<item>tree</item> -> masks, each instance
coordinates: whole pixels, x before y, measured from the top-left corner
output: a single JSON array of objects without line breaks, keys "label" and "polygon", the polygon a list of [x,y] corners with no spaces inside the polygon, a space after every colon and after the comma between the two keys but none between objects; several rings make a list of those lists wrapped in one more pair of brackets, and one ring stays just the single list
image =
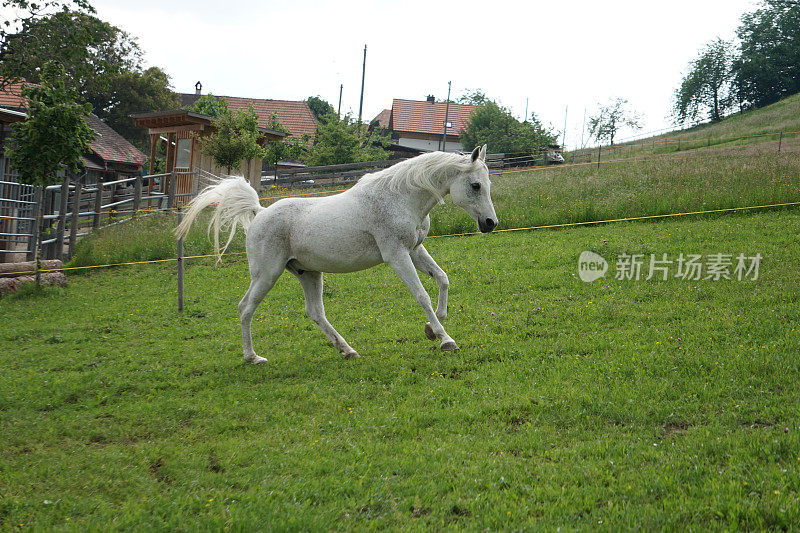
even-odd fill
[{"label": "tree", "polygon": [[304,162],[311,166],[338,164],[387,159],[390,153],[384,148],[390,143],[389,138],[376,132],[361,131],[357,122],[348,114],[340,120],[333,114],[328,116],[326,122],[318,124],[316,131],[313,145],[308,149]]},{"label": "tree", "polygon": [[544,127],[533,112],[529,121],[523,122],[518,121],[507,108],[501,106],[490,100],[475,110],[466,126],[459,133],[459,139],[464,149],[468,151],[484,144],[488,145],[490,151],[500,153],[531,152],[537,151],[555,142],[555,135]]},{"label": "tree", "polygon": [[588,129],[590,138],[594,137],[599,143],[608,140],[611,145],[613,145],[615,137],[621,128],[627,127],[637,129],[641,128],[640,117],[631,109],[627,100],[622,98],[614,98],[605,106],[601,106],[597,114],[589,118]]},{"label": "tree", "polygon": [[215,96],[209,93],[210,94],[203,95],[191,105],[186,107],[186,109],[207,115],[213,117],[218,117],[228,111],[228,103],[224,98]]},{"label": "tree", "polygon": [[[9,61],[8,50],[12,45],[16,50],[26,50],[26,41],[34,40],[32,36],[21,31],[24,26],[32,24],[44,17],[63,11],[72,10],[94,13],[94,9],[87,0],[40,0],[33,2],[29,0],[2,0],[0,6],[5,13],[13,12],[15,16],[5,19],[0,27],[0,66]],[[64,42],[61,46],[73,47],[82,45],[72,42]],[[0,80],[0,88],[4,86],[14,78]],[[21,64],[26,62],[26,57],[18,57],[17,62]]]},{"label": "tree", "polygon": [[332,105],[320,97],[318,96],[312,96],[306,99],[307,104],[318,122],[326,122],[330,116],[337,115]]},{"label": "tree", "polygon": [[460,104],[477,105],[475,106],[485,105],[488,101],[485,93],[480,89],[465,89],[456,101],[456,102]]},{"label": "tree", "polygon": [[39,86],[28,85],[23,90],[23,94],[28,100],[28,120],[16,123],[12,126],[11,148],[6,150],[12,165],[18,172],[20,182],[37,185],[49,185],[58,182],[58,172],[64,168],[70,172],[78,172],[83,165],[82,156],[88,152],[95,133],[84,120],[91,110],[90,104],[77,103],[78,95],[66,82],[64,70],[53,63],[49,63],[43,68]]},{"label": "tree", "polygon": [[678,122],[697,121],[702,112],[707,110],[712,121],[719,121],[730,107],[733,101],[731,97],[733,74],[732,68],[733,56],[731,44],[719,38],[707,44],[698,57],[690,65],[689,71],[676,91],[673,112]]},{"label": "tree", "polygon": [[26,20],[15,37],[7,41],[0,50],[2,57],[2,72],[5,76],[19,78],[36,83],[44,64],[49,61],[55,62],[63,68],[71,85],[80,91],[87,85],[105,84],[107,74],[114,74],[126,69],[136,68],[140,64],[141,51],[134,39],[118,28],[85,12],[64,10],[44,17]]},{"label": "tree", "polygon": [[258,117],[251,106],[248,110],[239,110],[235,114],[226,110],[214,119],[215,132],[203,140],[202,147],[203,154],[211,156],[218,166],[226,168],[228,174],[244,160],[263,157],[265,152],[258,142],[260,135],[258,128]]},{"label": "tree", "polygon": [[114,130],[146,153],[149,149],[149,137],[146,129],[136,125],[131,115],[137,113],[152,111],[175,109],[179,105],[177,95],[170,88],[170,78],[160,67],[151,67],[143,71],[127,70],[108,77],[106,89],[96,91],[88,90],[84,96],[88,102],[93,105],[94,113]]},{"label": "tree", "polygon": [[733,69],[735,76],[736,96],[744,107],[752,106],[757,107],[763,106],[800,91],[800,18],[800,3],[783,0],[763,0],[760,8],[753,12],[743,15],[737,34],[740,40],[740,55],[734,62]]},{"label": "tree", "polygon": [[[307,139],[296,140],[285,139],[271,141],[267,146],[265,151],[264,160],[275,169],[280,161],[299,159],[303,153],[303,147]],[[271,114],[267,123],[267,128],[270,129],[283,132],[288,134],[289,130],[282,125],[275,114]]]},{"label": "tree", "polygon": [[145,130],[136,126],[130,117],[133,113],[178,107],[177,96],[171,91],[169,77],[158,67],[143,69],[141,61],[141,51],[135,40],[120,29],[85,12],[64,10],[41,17],[25,20],[14,38],[7,41],[0,50],[3,60],[0,64],[0,73],[8,78],[23,78],[34,83],[39,81],[43,65],[49,61],[58,63],[65,71],[67,84],[76,90],[82,100],[91,103],[97,115],[127,139],[143,148],[147,147],[147,135]]}]

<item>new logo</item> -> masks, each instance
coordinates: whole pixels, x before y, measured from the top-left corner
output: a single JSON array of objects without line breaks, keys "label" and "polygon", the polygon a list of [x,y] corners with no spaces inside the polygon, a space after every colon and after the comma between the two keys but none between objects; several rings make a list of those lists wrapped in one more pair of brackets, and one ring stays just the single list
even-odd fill
[{"label": "new logo", "polygon": [[608,269],[608,262],[600,255],[590,251],[585,251],[580,254],[578,265],[578,273],[581,280],[588,283],[592,282],[602,277],[604,277]]}]

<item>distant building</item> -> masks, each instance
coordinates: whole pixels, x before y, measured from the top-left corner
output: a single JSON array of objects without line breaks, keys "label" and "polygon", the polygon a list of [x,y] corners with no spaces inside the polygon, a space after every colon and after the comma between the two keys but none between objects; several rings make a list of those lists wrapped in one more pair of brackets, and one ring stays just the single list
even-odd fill
[{"label": "distant building", "polygon": [[[32,188],[19,185],[17,171],[11,167],[10,160],[5,154],[6,145],[12,133],[11,124],[28,120],[27,110],[29,101],[22,95],[22,89],[27,83],[23,81],[6,84],[0,91],[0,257],[4,261],[13,261],[31,255],[23,251],[28,249],[29,243],[20,239],[30,230],[25,218],[33,215],[32,203],[34,199]],[[81,179],[84,184],[113,181],[141,173],[146,156],[94,114],[90,114],[85,120],[94,132],[94,138],[90,145],[90,150],[82,157],[85,169]]]},{"label": "distant building", "polygon": [[[442,150],[443,139],[446,130],[446,144],[443,149],[448,152],[455,152],[463,149],[458,137],[459,131],[466,126],[477,106],[453,103],[437,102],[433,96],[429,96],[426,101],[394,99],[389,116],[387,132],[391,135],[393,142],[402,147],[423,151],[431,151]],[[384,110],[376,119],[380,121],[385,120]]]},{"label": "distant building", "polygon": [[370,128],[376,129],[379,131],[388,131],[389,126],[391,117],[391,109],[383,109],[370,123]]},{"label": "distant building", "polygon": [[[289,130],[290,136],[298,138],[305,134],[313,136],[316,130],[317,121],[305,101],[292,101],[224,96],[214,95],[228,102],[228,108],[233,112],[252,106],[259,118],[258,125],[263,128],[267,128],[270,116],[274,113],[282,126]],[[180,95],[181,107],[192,106],[201,96],[199,87],[194,94],[184,93]]]},{"label": "distant building", "polygon": [[[143,165],[148,157],[107,125],[97,115],[91,114],[85,119],[96,135],[90,146],[90,151],[83,156],[86,172],[84,183],[95,183],[99,180],[114,180],[141,173]],[[0,92],[0,171],[1,181],[16,182],[16,173],[10,166],[4,150],[6,140],[11,135],[11,123],[27,120],[28,101],[20,93],[27,82],[21,81],[7,84]]]},{"label": "distant building", "polygon": [[[136,125],[148,129],[151,141],[151,164],[148,172],[152,175],[155,169],[153,165],[159,144],[163,143],[166,153],[165,171],[178,173],[176,187],[176,194],[194,193],[208,183],[209,176],[220,176],[228,173],[228,169],[218,167],[211,157],[202,153],[201,144],[204,137],[213,133],[216,129],[211,116],[182,109],[176,110],[137,114],[133,116]],[[230,169],[230,173],[244,176],[258,191],[261,176],[262,162],[260,158],[242,161],[239,168]],[[286,133],[259,127],[260,141],[264,146],[270,141],[282,139]],[[166,180],[160,184],[161,191],[166,193],[168,184]],[[199,173],[197,180],[192,173]]]}]

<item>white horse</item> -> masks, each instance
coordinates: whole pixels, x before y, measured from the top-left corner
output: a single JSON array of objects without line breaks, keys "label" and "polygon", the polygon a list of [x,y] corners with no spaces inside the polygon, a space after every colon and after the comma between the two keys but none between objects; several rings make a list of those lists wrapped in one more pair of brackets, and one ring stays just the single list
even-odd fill
[{"label": "white horse", "polygon": [[[360,356],[327,321],[322,300],[322,273],[354,272],[387,262],[404,283],[427,315],[425,334],[430,340],[441,339],[441,350],[455,350],[459,348],[440,323],[447,316],[448,278],[422,245],[430,226],[429,211],[447,195],[476,221],[482,233],[491,231],[499,224],[491,199],[489,174],[485,161],[486,145],[474,150],[470,156],[439,152],[424,154],[362,178],[349,190],[333,196],[313,198],[285,198],[265,208],[260,206],[257,192],[240,176],[223,179],[202,191],[189,205],[184,219],[175,232],[184,237],[196,217],[205,207],[216,204],[209,227],[213,234],[216,254],[220,258],[219,239],[220,226],[232,226],[224,250],[230,244],[238,223],[245,228],[251,283],[239,306],[245,362],[260,363],[268,361],[253,351],[251,335],[251,322],[255,310],[285,269],[297,277],[304,291],[306,312],[345,358]],[[435,311],[415,269],[432,277],[439,286],[438,304]]]}]

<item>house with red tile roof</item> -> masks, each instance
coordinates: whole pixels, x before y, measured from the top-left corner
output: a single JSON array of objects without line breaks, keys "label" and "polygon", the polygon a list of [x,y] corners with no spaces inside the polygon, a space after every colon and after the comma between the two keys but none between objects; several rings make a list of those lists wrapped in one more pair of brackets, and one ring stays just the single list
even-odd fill
[{"label": "house with red tile roof", "polygon": [[[389,120],[388,129],[394,142],[401,146],[423,151],[430,151],[443,150],[450,152],[461,151],[463,148],[458,138],[459,131],[466,126],[477,106],[453,103],[437,102],[433,96],[429,96],[425,101],[394,99]],[[443,142],[446,130],[446,142],[443,148]]]},{"label": "house with red tile roof", "polygon": [[29,84],[23,80],[21,81],[7,82],[4,87],[0,91],[0,108],[13,110],[16,111],[24,111],[27,107],[27,100],[22,94],[22,88]]},{"label": "house with red tile roof", "polygon": [[84,155],[83,160],[88,172],[94,171],[97,175],[112,176],[116,179],[122,174],[138,174],[142,172],[142,168],[148,157],[115,131],[94,114],[90,114],[85,120],[95,133],[95,137],[91,144],[91,153]]},{"label": "house with red tile roof", "polygon": [[[140,173],[147,157],[127,140],[112,129],[93,113],[86,118],[87,123],[95,131],[95,137],[90,146],[92,151],[84,155],[83,160],[87,173],[86,183],[93,183],[100,179],[112,180]],[[22,94],[22,89],[28,82],[19,81],[6,84],[0,91],[0,175],[3,181],[15,181],[16,174],[11,168],[2,148],[5,140],[11,135],[11,123],[27,120],[26,112],[28,105],[27,99]]]},{"label": "house with red tile roof", "polygon": [[[235,112],[252,106],[259,118],[258,125],[267,129],[270,117],[273,113],[284,128],[288,129],[291,137],[300,137],[305,134],[313,136],[316,130],[317,122],[308,105],[303,101],[294,101],[224,96],[218,96],[227,102],[229,110]],[[199,91],[193,94],[184,93],[180,95],[182,106],[190,106],[201,97]]]},{"label": "house with red tile roof", "polygon": [[383,109],[370,123],[370,127],[376,128],[380,130],[388,130],[390,120],[391,116],[391,109]]}]

